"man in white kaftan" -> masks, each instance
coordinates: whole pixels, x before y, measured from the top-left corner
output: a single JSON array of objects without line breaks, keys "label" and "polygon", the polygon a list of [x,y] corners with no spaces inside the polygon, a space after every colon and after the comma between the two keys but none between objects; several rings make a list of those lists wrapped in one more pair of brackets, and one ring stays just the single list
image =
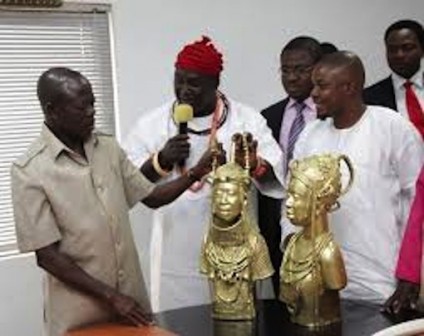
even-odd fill
[{"label": "man in white kaftan", "polygon": [[[207,281],[199,272],[199,260],[201,243],[211,216],[210,203],[210,188],[206,183],[199,191],[195,192],[188,190],[173,203],[167,206],[155,211],[151,247],[151,262],[152,266],[151,273],[151,299],[154,306],[159,297],[159,310],[165,310],[188,306],[201,304],[209,302],[209,291]],[[224,147],[229,155],[232,134],[239,132],[250,132],[258,142],[258,154],[272,165],[275,173],[282,182],[283,171],[282,154],[277,144],[272,137],[271,132],[266,125],[265,119],[256,111],[239,103],[230,100],[227,120],[217,131],[217,139]],[[124,147],[133,163],[140,165],[154,153],[160,150],[169,138],[177,134],[178,130],[172,119],[172,102],[157,109],[149,112],[141,117],[125,142]],[[185,164],[190,168],[200,157],[208,145],[208,137],[190,134],[190,156]],[[266,185],[256,184],[259,191],[271,197],[282,197],[282,184],[277,180]],[[188,123],[190,128],[197,129],[207,128],[211,123],[212,116],[200,118],[195,118]],[[180,173],[173,171],[171,175],[160,182],[175,178]],[[151,130],[156,130],[154,135]]]},{"label": "man in white kaftan", "polygon": [[[324,120],[317,120],[307,126],[297,142],[293,158],[298,159],[315,154],[332,152],[347,155],[353,163],[355,176],[354,182],[350,191],[340,199],[341,208],[332,214],[329,220],[330,228],[342,249],[348,276],[348,284],[341,297],[352,299],[370,301],[381,304],[392,294],[396,284],[395,269],[400,243],[405,226],[410,205],[414,195],[416,181],[424,160],[423,144],[418,133],[409,122],[393,111],[383,107],[363,105],[359,94],[352,98],[350,93],[340,97],[339,79],[357,81],[358,72],[362,72],[358,64],[359,59],[349,53],[337,53],[338,55],[323,59],[314,71],[314,88],[313,95],[320,112],[332,116]],[[294,228],[283,215],[282,225],[283,240]],[[357,117],[351,124],[343,127],[342,118],[347,119],[356,113]],[[352,106],[359,106],[358,113],[353,109],[347,113]],[[361,84],[363,76],[359,75]]]},{"label": "man in white kaftan", "polygon": [[[173,204],[155,211],[151,244],[151,299],[154,312],[209,303],[210,297],[207,279],[199,273],[199,263],[201,244],[211,216],[210,201],[211,188],[206,183],[197,191],[188,190]],[[262,184],[254,180],[258,190],[271,197],[281,198],[283,193],[282,183],[284,165],[280,148],[273,138],[264,118],[255,110],[232,100],[219,93],[218,96],[224,103],[217,113],[217,123],[215,139],[222,144],[229,158],[231,139],[234,133],[250,132],[258,143],[257,154],[272,167],[274,178]],[[173,119],[173,109],[174,103],[170,102],[150,112],[143,114],[125,141],[124,146],[131,160],[140,165],[162,149],[169,139],[178,134],[178,128]],[[195,132],[189,133],[190,152],[184,164],[188,168],[194,164],[208,146],[212,132],[201,132],[213,128],[215,113],[196,117],[196,104],[190,101],[194,106],[195,117],[188,124],[188,128]],[[176,82],[190,80],[194,75],[197,81],[204,75],[197,66],[204,58],[194,60],[194,68],[183,66],[183,62],[176,64]],[[181,174],[175,167],[167,177],[161,177],[159,184]],[[202,53],[208,46],[197,43],[196,48],[200,48]],[[180,95],[176,84],[177,100],[187,102]],[[217,97],[215,91],[212,97]]]}]

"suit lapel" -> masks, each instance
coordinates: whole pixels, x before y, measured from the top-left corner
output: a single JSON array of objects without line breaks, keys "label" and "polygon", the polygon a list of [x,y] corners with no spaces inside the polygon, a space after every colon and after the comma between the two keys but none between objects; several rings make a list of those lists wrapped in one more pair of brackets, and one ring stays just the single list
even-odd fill
[{"label": "suit lapel", "polygon": [[398,111],[397,108],[396,100],[393,82],[392,78],[391,76],[387,78],[385,82],[386,90],[385,90],[388,94],[386,98],[387,99],[388,107],[394,110]]},{"label": "suit lapel", "polygon": [[286,106],[287,106],[289,99],[287,98],[283,100],[282,99],[281,103],[276,105],[274,110],[271,115],[270,114],[271,118],[269,125],[272,131],[273,135],[273,136],[277,142],[279,142],[280,134],[281,127]]}]

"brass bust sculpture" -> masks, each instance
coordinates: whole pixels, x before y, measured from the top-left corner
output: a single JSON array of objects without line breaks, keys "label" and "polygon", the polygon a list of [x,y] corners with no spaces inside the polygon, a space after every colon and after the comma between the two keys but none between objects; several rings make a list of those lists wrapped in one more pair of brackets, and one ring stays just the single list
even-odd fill
[{"label": "brass bust sculpture", "polygon": [[243,140],[246,153],[246,164],[244,169],[234,161],[235,155],[234,142],[233,144],[231,161],[213,170],[210,181],[212,185],[212,214],[210,224],[202,246],[200,271],[208,277],[212,296],[212,315],[214,319],[229,320],[250,320],[255,318],[255,281],[269,277],[274,273],[266,244],[263,238],[252,223],[247,210],[247,203],[251,180],[249,170],[246,139],[244,136]]},{"label": "brass bust sculpture", "polygon": [[[348,156],[326,154],[312,156],[299,160],[293,161],[290,166],[290,176],[288,188],[288,197],[286,201],[286,214],[291,223],[303,229],[291,237],[286,246],[280,271],[281,279],[280,300],[286,303],[293,322],[311,328],[321,327],[341,321],[339,291],[345,287],[347,282],[344,264],[340,249],[334,240],[328,228],[328,212],[335,210],[339,207],[338,198],[349,190],[353,180],[353,168]],[[345,162],[349,170],[350,178],[345,190],[342,190],[341,162]]]}]

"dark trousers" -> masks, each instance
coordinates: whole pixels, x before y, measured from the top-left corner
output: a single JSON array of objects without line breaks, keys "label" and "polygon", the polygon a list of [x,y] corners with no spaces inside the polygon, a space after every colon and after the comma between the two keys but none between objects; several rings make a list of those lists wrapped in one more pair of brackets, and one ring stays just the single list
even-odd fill
[{"label": "dark trousers", "polygon": [[281,227],[280,225],[282,201],[258,194],[258,215],[259,219],[258,223],[260,231],[266,242],[269,252],[272,264],[274,268],[275,272],[272,278],[273,286],[276,297],[279,298],[280,278],[279,273],[282,260],[282,253],[280,248],[281,234]]}]

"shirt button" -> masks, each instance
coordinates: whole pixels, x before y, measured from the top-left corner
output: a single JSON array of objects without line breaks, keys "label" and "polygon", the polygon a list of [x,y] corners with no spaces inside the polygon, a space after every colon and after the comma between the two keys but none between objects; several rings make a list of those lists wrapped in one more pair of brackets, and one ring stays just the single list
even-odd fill
[{"label": "shirt button", "polygon": [[123,270],[119,270],[118,272],[118,276],[121,278],[123,278],[124,274],[124,271]]}]

